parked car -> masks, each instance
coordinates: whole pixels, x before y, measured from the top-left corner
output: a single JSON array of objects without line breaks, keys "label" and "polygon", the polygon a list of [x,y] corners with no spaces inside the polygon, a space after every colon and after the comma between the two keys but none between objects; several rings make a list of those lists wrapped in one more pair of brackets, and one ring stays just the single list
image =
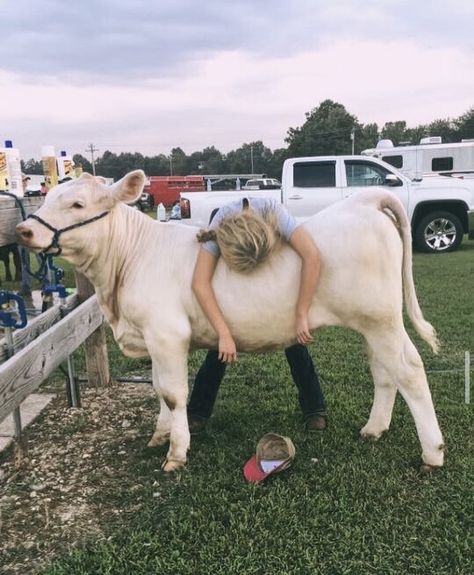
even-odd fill
[{"label": "parked car", "polygon": [[143,191],[140,197],[136,203],[136,206],[143,212],[148,210],[152,210],[154,207],[154,202],[153,197],[149,192]]},{"label": "parked car", "polygon": [[256,178],[254,179],[249,179],[242,188],[244,190],[249,190],[270,189],[278,189],[281,187],[281,183],[277,179],[269,178]]}]

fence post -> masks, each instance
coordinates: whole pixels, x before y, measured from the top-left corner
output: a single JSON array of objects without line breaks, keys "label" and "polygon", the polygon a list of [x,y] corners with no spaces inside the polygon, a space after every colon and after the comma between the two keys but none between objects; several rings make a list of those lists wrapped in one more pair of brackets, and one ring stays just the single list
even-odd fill
[{"label": "fence post", "polygon": [[470,403],[470,352],[466,350],[465,355],[465,403],[468,404]]},{"label": "fence post", "polygon": [[[111,382],[107,349],[105,326],[101,325],[84,341],[87,376],[89,385],[97,387],[109,386]],[[95,293],[93,285],[89,281],[82,273],[75,271],[75,277],[78,295],[81,303],[87,299]]]}]

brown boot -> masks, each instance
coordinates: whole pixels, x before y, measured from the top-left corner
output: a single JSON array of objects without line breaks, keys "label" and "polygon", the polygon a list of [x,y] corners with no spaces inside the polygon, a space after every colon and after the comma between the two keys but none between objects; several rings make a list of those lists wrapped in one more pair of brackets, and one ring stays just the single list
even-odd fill
[{"label": "brown boot", "polygon": [[194,415],[188,414],[188,424],[189,430],[191,435],[196,435],[202,433],[205,429],[207,422],[207,420],[200,417]]},{"label": "brown boot", "polygon": [[310,432],[319,432],[324,431],[327,427],[327,416],[323,414],[315,414],[307,417],[305,424],[306,430]]}]

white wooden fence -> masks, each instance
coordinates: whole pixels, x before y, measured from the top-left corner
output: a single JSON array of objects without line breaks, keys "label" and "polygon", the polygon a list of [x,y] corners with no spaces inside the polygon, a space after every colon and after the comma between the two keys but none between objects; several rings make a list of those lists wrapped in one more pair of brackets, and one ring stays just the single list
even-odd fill
[{"label": "white wooden fence", "polygon": [[[110,384],[110,379],[103,316],[97,303],[93,288],[84,276],[76,274],[77,294],[67,297],[65,303],[56,305],[29,322],[25,328],[15,331],[12,336],[14,354],[10,357],[11,353],[6,348],[6,339],[0,339],[0,422],[17,408],[26,397],[37,389],[52,372],[76,350],[81,344],[85,343],[87,376],[90,384],[98,386]],[[15,227],[22,219],[21,211],[13,199],[0,196],[0,246],[15,242]],[[34,212],[42,202],[43,198],[25,198],[22,202],[27,214]]]}]

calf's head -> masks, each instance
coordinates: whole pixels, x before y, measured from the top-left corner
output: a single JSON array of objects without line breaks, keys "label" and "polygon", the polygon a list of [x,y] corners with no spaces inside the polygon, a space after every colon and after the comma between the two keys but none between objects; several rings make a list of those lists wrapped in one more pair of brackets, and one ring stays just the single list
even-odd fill
[{"label": "calf's head", "polygon": [[66,256],[92,241],[94,237],[104,226],[104,221],[120,202],[131,203],[139,198],[145,183],[145,174],[141,169],[128,174],[118,182],[110,186],[105,185],[105,179],[84,174],[76,180],[72,180],[54,187],[48,193],[43,204],[38,211],[16,227],[18,241],[34,251],[55,254],[62,252]]}]

